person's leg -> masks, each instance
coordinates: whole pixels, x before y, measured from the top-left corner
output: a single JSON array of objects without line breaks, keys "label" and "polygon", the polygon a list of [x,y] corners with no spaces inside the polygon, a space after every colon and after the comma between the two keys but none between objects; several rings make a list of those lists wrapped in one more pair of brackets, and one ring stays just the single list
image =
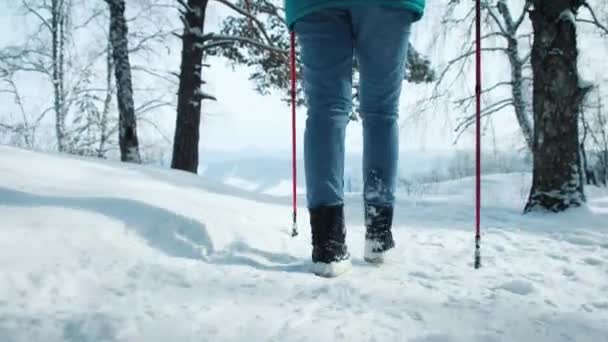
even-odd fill
[{"label": "person's leg", "polygon": [[360,6],[353,8],[352,13],[356,55],[360,72],[360,111],[363,125],[364,151],[363,166],[365,211],[367,232],[366,237],[372,249],[381,253],[395,246],[391,232],[399,150],[399,133],[398,122],[399,102],[404,76],[410,30],[414,15],[406,10],[380,6]]},{"label": "person's leg", "polygon": [[345,131],[352,105],[352,72],[354,52],[350,15],[347,10],[331,9],[317,12],[307,16],[296,22],[295,29],[301,49],[301,60],[303,67],[304,90],[308,109],[304,141],[305,172],[313,245],[312,258],[316,266],[323,267],[315,270],[318,275],[334,276],[344,271],[345,262],[349,257],[345,242],[345,230],[343,206],[343,188]]},{"label": "person's leg", "polygon": [[323,206],[343,205],[344,144],[345,131],[352,106],[352,74],[354,51],[350,17],[347,10],[332,9],[320,11],[307,16],[296,22],[295,27],[301,49],[301,60],[303,67],[304,90],[308,109],[304,142],[305,167],[308,207],[312,209]]}]

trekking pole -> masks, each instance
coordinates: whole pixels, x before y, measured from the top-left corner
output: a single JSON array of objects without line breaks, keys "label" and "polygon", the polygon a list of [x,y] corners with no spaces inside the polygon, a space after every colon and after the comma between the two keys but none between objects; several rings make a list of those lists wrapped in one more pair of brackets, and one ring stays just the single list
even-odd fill
[{"label": "trekking pole", "polygon": [[481,86],[482,82],[481,67],[481,0],[476,0],[476,84],[475,88],[476,96],[476,223],[475,246],[475,256],[474,265],[475,269],[479,269],[481,266],[481,254],[480,245],[481,241],[480,228],[481,221],[480,217],[481,211]]},{"label": "trekking pole", "polygon": [[[297,75],[296,68],[295,34],[293,30],[290,37],[290,58],[291,80],[291,92],[292,126],[292,202],[293,206],[292,219],[292,227],[291,236],[295,238],[298,234],[297,217],[297,170],[296,147],[296,79]],[[248,14],[252,15],[250,0],[245,0],[246,9]],[[254,26],[253,21],[250,16],[249,21],[249,27],[251,31],[254,31]]]},{"label": "trekking pole", "polygon": [[292,231],[291,236],[294,237],[298,235],[297,216],[297,174],[296,139],[296,80],[297,76],[296,65],[296,52],[295,48],[296,40],[294,31],[292,31],[290,38],[290,57],[291,79],[291,100],[292,122],[292,191],[293,219]]}]

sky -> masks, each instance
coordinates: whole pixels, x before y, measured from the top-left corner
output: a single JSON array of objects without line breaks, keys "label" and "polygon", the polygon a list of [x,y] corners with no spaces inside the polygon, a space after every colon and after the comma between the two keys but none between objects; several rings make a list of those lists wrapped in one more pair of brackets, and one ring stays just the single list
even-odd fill
[{"label": "sky", "polygon": [[[239,67],[232,69],[224,59],[212,58],[207,61],[212,67],[204,70],[204,78],[209,82],[208,89],[218,98],[218,102],[204,102],[203,107],[203,122],[201,130],[201,150],[253,151],[288,151],[290,142],[290,108],[276,95],[262,96],[253,90],[253,84],[247,79],[249,70]],[[469,132],[463,135],[458,145],[454,145],[454,129],[457,119],[448,103],[443,103],[420,116],[413,105],[429,88],[405,83],[403,91],[400,122],[402,150],[427,151],[443,151],[457,149],[473,149],[474,136]],[[414,25],[411,40],[418,49],[430,55],[437,68],[455,53],[458,46],[449,35],[438,44],[434,35],[442,10],[440,5],[431,3],[425,17]],[[484,126],[485,135],[483,139],[484,148],[519,149],[524,145],[513,118],[513,110],[505,110]],[[7,0],[0,1],[0,33],[0,46],[18,42],[28,24],[15,17],[13,11],[6,8]],[[581,55],[583,73],[587,79],[608,81],[603,74],[595,72],[608,50],[608,46],[602,40],[588,40],[583,43],[587,46],[594,46],[591,53]],[[503,77],[510,72],[504,61],[488,56],[484,61],[484,82]],[[174,108],[163,108],[152,115],[166,136],[172,137],[175,118]],[[347,130],[347,151],[356,153],[362,148],[361,123],[352,123]],[[169,65],[176,71],[179,65],[180,43],[174,38],[171,48],[160,60],[163,67]],[[206,16],[211,28],[218,26],[224,12],[213,6]],[[298,141],[300,147],[305,120],[305,108],[298,108]],[[471,93],[474,76],[471,68],[465,81],[454,87],[462,87],[465,93]],[[28,90],[35,94],[41,93],[33,83]]]}]

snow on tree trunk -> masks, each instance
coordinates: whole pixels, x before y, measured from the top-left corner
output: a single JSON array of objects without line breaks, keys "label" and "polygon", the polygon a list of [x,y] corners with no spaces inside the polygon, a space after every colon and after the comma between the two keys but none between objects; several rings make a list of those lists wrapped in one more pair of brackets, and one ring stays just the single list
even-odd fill
[{"label": "snow on tree trunk", "polygon": [[66,110],[65,77],[64,69],[65,59],[65,48],[67,17],[68,15],[65,0],[52,0],[51,5],[51,24],[52,46],[52,77],[54,97],[54,109],[56,116],[56,134],[58,149],[61,153],[67,149],[66,142],[66,128],[65,123],[67,114]]},{"label": "snow on tree trunk", "polygon": [[533,184],[525,211],[546,210],[557,212],[582,205],[585,199],[580,172],[578,121],[581,104],[589,87],[581,85],[577,65],[578,58],[576,28],[574,14],[578,6],[569,1],[539,0],[534,2],[534,8],[530,13],[534,31],[534,41],[532,53],[532,61],[534,85],[533,98],[534,124],[534,143]]},{"label": "snow on tree trunk", "polygon": [[112,47],[112,53],[114,61],[114,69],[117,88],[117,99],[119,111],[119,142],[121,154],[121,160],[126,162],[141,163],[137,132],[137,122],[135,114],[132,85],[131,68],[129,59],[128,40],[128,30],[125,15],[125,0],[106,0],[109,6],[110,12],[110,36]]},{"label": "snow on tree trunk", "polygon": [[178,100],[176,126],[174,140],[172,163],[171,168],[197,173],[199,158],[199,148],[201,112],[201,101],[205,96],[201,89],[202,79],[201,75],[203,51],[202,37],[204,32],[205,14],[208,0],[189,0],[184,7],[182,20],[184,24],[184,29],[182,37],[182,48],[180,80],[178,94]]}]

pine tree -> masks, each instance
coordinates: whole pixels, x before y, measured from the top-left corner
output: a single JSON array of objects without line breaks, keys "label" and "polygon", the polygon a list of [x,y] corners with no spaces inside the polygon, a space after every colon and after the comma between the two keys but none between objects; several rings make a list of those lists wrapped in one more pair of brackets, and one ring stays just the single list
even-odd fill
[{"label": "pine tree", "polygon": [[[214,96],[206,93],[201,87],[204,83],[202,76],[203,57],[218,47],[239,45],[240,46],[254,46],[258,49],[287,56],[287,51],[273,45],[270,41],[261,39],[257,37],[252,38],[236,32],[232,33],[205,33],[205,16],[209,0],[188,0],[187,4],[184,0],[178,0],[181,6],[181,18],[185,29],[180,37],[182,41],[182,55],[178,99],[177,117],[171,168],[197,173],[199,158],[199,152],[198,147],[200,138],[201,106],[202,100],[216,100]],[[226,0],[215,0],[231,11],[243,17],[255,20],[245,9]]]},{"label": "pine tree", "polygon": [[201,113],[201,101],[206,98],[210,99],[214,98],[206,94],[201,90],[202,80],[202,61],[204,50],[203,42],[204,38],[203,34],[205,22],[205,16],[208,0],[188,0],[188,4],[182,3],[182,21],[184,25],[184,30],[181,37],[182,43],[181,70],[179,80],[177,116],[171,167],[195,173],[198,169],[199,157],[199,148]]}]

